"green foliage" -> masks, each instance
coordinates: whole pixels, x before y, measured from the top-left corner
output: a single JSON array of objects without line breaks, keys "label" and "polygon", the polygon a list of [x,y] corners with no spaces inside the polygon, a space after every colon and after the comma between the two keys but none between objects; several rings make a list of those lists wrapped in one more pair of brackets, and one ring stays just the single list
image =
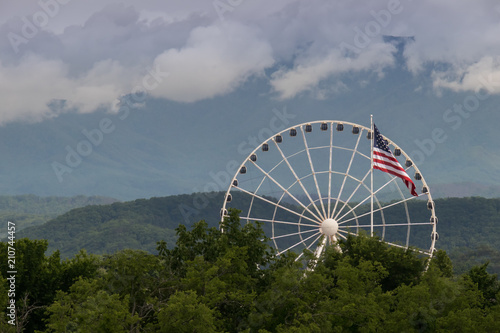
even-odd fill
[{"label": "green foliage", "polygon": [[200,301],[196,293],[193,291],[181,292],[183,291],[173,294],[166,305],[158,314],[158,327],[161,332],[177,332],[179,333],[188,332],[211,333],[216,332],[215,324],[214,311]]},{"label": "green foliage", "polygon": [[[83,195],[71,197],[40,197],[30,194],[25,195],[9,196],[0,196],[0,221],[12,221],[16,223],[16,229],[18,232],[29,227],[41,225],[57,216],[77,207],[84,207],[90,205],[99,205],[108,204],[118,201],[114,199],[97,196],[88,197]],[[6,228],[0,231],[0,239],[7,237]]]},{"label": "green foliage", "polygon": [[351,265],[357,266],[363,261],[369,261],[381,264],[388,273],[380,282],[384,291],[392,290],[403,284],[414,284],[418,283],[420,276],[424,269],[425,265],[424,260],[418,257],[415,252],[411,249],[406,250],[398,247],[389,247],[377,238],[364,235],[360,235],[359,237],[349,236],[346,241],[340,244],[343,255]]},{"label": "green foliage", "polygon": [[[173,248],[177,239],[175,230],[180,222],[188,228],[205,217],[208,227],[218,227],[220,206],[224,196],[223,192],[212,192],[137,200],[107,205],[93,205],[72,210],[47,222],[33,215],[46,212],[42,207],[56,205],[60,199],[62,207],[69,207],[69,203],[84,204],[83,198],[51,198],[26,197],[4,198],[5,204],[0,199],[0,217],[3,212],[1,208],[16,207],[16,202],[26,201],[26,205],[21,205],[24,210],[15,210],[15,214],[26,214],[17,218],[32,225],[43,223],[20,231],[17,236],[33,239],[47,239],[49,243],[49,253],[59,250],[62,258],[71,257],[83,249],[95,254],[108,254],[128,248],[145,250],[151,253],[157,253],[157,242],[162,239],[166,242],[169,248]],[[474,266],[483,264],[489,260],[488,272],[493,273],[500,273],[500,238],[495,236],[499,234],[500,218],[500,199],[473,198],[452,198],[435,200],[436,210],[439,219],[438,230],[440,238],[436,247],[446,251],[453,262],[455,274],[465,273]],[[412,220],[425,222],[429,218],[425,200],[415,200],[407,202]],[[422,240],[420,246],[428,247],[430,235],[427,228],[412,228],[412,242]],[[269,208],[266,204],[255,202],[253,208],[257,215]],[[394,218],[400,207],[396,206],[384,212],[387,220]],[[238,198],[237,192],[233,199],[245,206],[244,198]],[[391,236],[388,229],[385,236]],[[28,209],[31,204],[34,208]],[[90,197],[87,202],[92,202]]]},{"label": "green foliage", "polygon": [[[365,235],[347,237],[337,245],[328,247],[313,269],[306,269],[293,252],[276,257],[258,223],[241,224],[237,210],[230,210],[220,229],[201,221],[188,228],[182,224],[176,228],[176,242],[168,249],[166,241],[156,241],[157,255],[140,250],[126,249],[99,257],[82,252],[69,259],[61,260],[58,251],[46,256],[47,241],[21,239],[17,241],[19,261],[18,288],[20,299],[19,310],[23,317],[22,328],[30,332],[312,332],[469,332],[493,332],[498,330],[500,285],[496,275],[487,272],[488,264],[476,265],[460,276],[454,276],[450,259],[444,251],[437,251],[426,270],[425,261],[416,251],[388,246],[379,240]],[[7,302],[5,276],[0,285],[0,301],[4,310]],[[0,256],[1,273],[6,271],[6,244],[2,242]],[[5,313],[1,313],[0,328],[7,333],[11,328],[5,322]],[[92,217],[103,223],[117,214],[103,217],[102,212]]]},{"label": "green foliage", "polygon": [[[91,277],[96,274],[98,263],[97,257],[82,252],[70,260],[61,261],[58,251],[47,257],[45,253],[47,248],[47,241],[41,240],[18,239],[15,243],[16,253],[15,258],[16,276],[16,303],[19,321],[18,326],[30,331],[43,327],[44,307],[52,302],[58,290],[67,291],[79,277]],[[0,273],[8,272],[7,263],[7,243],[0,243]]]},{"label": "green foliage", "polygon": [[441,272],[442,276],[449,277],[450,279],[453,275],[453,267],[451,259],[448,256],[444,250],[439,250],[434,253],[434,254],[430,263],[430,266],[435,268]]},{"label": "green foliage", "polygon": [[129,332],[129,328],[139,321],[138,315],[132,315],[128,309],[128,296],[120,297],[119,294],[109,294],[105,291],[100,289],[96,280],[89,281],[80,279],[70,288],[69,293],[59,292],[53,304],[48,307],[47,311],[49,315],[46,332],[122,332]]},{"label": "green foliage", "polygon": [[19,237],[27,237],[33,239],[49,239],[49,252],[59,250],[63,258],[71,257],[83,249],[95,254],[110,254],[128,248],[144,250],[155,254],[157,240],[162,239],[169,244],[175,244],[176,238],[175,229],[183,219],[179,206],[185,196],[174,196],[176,197],[143,199],[122,203],[117,202],[110,205],[94,205],[74,209],[47,222],[42,225],[33,227],[18,232]]},{"label": "green foliage", "polygon": [[497,279],[497,274],[489,274],[486,270],[489,263],[488,262],[480,266],[476,266],[471,269],[464,277],[465,279],[469,279],[477,288],[481,293],[484,299],[484,305],[487,306],[494,305],[498,303],[497,295],[500,291],[500,284]]}]

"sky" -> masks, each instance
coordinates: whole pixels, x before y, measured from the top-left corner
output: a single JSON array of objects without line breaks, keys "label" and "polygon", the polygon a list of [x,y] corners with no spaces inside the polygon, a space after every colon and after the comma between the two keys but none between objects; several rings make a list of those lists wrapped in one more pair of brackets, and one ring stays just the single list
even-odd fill
[{"label": "sky", "polygon": [[89,113],[104,109],[117,113],[123,96],[133,94],[138,104],[147,96],[185,103],[194,103],[229,94],[254,78],[265,79],[270,97],[283,102],[303,94],[319,100],[339,91],[342,74],[369,71],[381,76],[395,64],[394,45],[382,42],[385,35],[413,37],[414,41],[404,51],[407,69],[417,75],[428,64],[435,64],[431,75],[436,95],[448,90],[462,92],[486,89],[492,94],[500,94],[500,5],[497,0],[400,0],[347,1],[315,0],[306,1],[278,0],[269,1],[249,0],[147,0],[0,0],[0,125],[15,122],[39,122],[67,112]]}]

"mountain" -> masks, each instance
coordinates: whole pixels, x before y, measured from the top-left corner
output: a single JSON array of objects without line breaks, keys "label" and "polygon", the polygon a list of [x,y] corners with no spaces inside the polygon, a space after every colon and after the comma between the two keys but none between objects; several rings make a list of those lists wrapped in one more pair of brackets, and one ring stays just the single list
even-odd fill
[{"label": "mountain", "polygon": [[[12,221],[16,223],[16,231],[20,231],[27,227],[40,225],[72,209],[89,205],[101,205],[110,204],[117,201],[116,199],[96,196],[88,197],[82,195],[73,197],[41,197],[33,195],[19,195],[15,196],[0,196],[0,219],[3,221]],[[6,237],[7,229],[0,230],[0,239]]]},{"label": "mountain", "polygon": [[[45,239],[49,240],[49,251],[60,250],[63,257],[70,257],[77,253],[81,248],[85,248],[88,252],[97,254],[112,253],[125,248],[142,249],[156,254],[156,242],[165,240],[170,248],[175,244],[176,237],[174,229],[181,224],[189,226],[200,220],[204,220],[211,226],[218,226],[220,218],[220,209],[224,194],[215,192],[189,195],[179,195],[114,203],[110,205],[95,205],[74,209],[42,225],[28,228],[18,233],[17,238]],[[456,270],[463,272],[475,264],[479,264],[491,259],[490,267],[491,271],[500,273],[500,240],[496,236],[500,231],[500,199],[489,199],[476,197],[452,198],[435,200],[436,210],[439,221],[437,229],[440,237],[436,248],[446,250],[454,262]],[[428,216],[425,202],[409,201],[410,215],[413,221],[421,221]],[[413,237],[421,237],[427,239],[428,234],[412,233]],[[266,206],[255,203],[255,211]],[[387,210],[386,219],[391,221],[391,211]],[[206,203],[202,208],[199,204],[202,200]]]},{"label": "mountain", "polygon": [[324,90],[301,94],[291,100],[279,100],[263,78],[253,78],[228,95],[193,103],[179,103],[148,97],[141,108],[123,109],[117,113],[102,111],[85,114],[67,113],[36,123],[17,122],[4,125],[0,133],[0,149],[2,156],[0,163],[0,193],[10,195],[30,193],[45,196],[103,195],[123,200],[188,193],[226,190],[236,166],[246,158],[251,149],[275,133],[297,124],[320,119],[349,121],[369,126],[372,113],[380,131],[410,154],[432,188],[443,197],[454,195],[465,196],[478,195],[490,197],[500,196],[500,147],[497,143],[500,96],[488,95],[485,87],[480,91],[481,101],[471,92],[437,91],[432,82],[433,71],[441,64],[430,64],[417,75],[408,71],[403,54],[405,43],[393,38],[386,38],[387,43],[397,43],[397,60],[392,68],[382,73],[347,73],[324,81]]},{"label": "mountain", "polygon": [[93,205],[74,209],[53,219],[42,225],[29,228],[16,233],[18,238],[27,237],[33,239],[49,239],[49,252],[60,250],[63,257],[70,257],[77,253],[81,248],[85,248],[88,252],[97,254],[112,253],[125,248],[141,249],[152,252],[156,251],[156,241],[165,240],[170,247],[175,243],[175,229],[181,224],[190,225],[206,217],[212,226],[218,225],[220,207],[215,203],[223,200],[223,193],[205,196],[212,201],[203,211],[193,208],[193,200],[196,200],[196,195],[179,195],[160,198],[140,199],[128,202],[116,202],[109,205]]}]

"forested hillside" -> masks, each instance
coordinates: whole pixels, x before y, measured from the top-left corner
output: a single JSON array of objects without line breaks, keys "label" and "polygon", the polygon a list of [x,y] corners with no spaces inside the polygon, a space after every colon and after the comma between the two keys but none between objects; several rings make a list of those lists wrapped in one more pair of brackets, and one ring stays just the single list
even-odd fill
[{"label": "forested hillside", "polygon": [[[222,193],[197,194],[181,195],[158,198],[144,199],[108,205],[84,207],[72,210],[40,226],[27,229],[19,233],[19,237],[27,237],[33,239],[47,239],[49,243],[49,253],[60,249],[62,257],[71,257],[83,248],[94,254],[112,253],[126,248],[146,250],[153,254],[158,240],[165,240],[170,248],[176,241],[174,229],[180,224],[190,226],[203,219],[211,226],[217,226],[220,219],[220,209],[223,197]],[[500,199],[473,198],[459,198],[439,199],[435,201],[437,214],[439,221],[437,229],[440,237],[436,248],[446,250],[454,262],[456,271],[461,273],[473,266],[490,260],[489,271],[500,273],[500,232]],[[413,201],[408,203],[412,218],[420,220],[428,215],[425,206],[421,201]],[[421,237],[431,237],[426,234]]]},{"label": "forested hillside", "polygon": [[[18,231],[31,226],[40,225],[72,209],[89,205],[97,205],[110,204],[118,200],[99,196],[92,196],[88,197],[83,195],[71,197],[43,197],[27,194],[27,195],[5,196],[7,195],[0,196],[0,221],[16,221],[16,228]],[[6,237],[6,228],[0,231],[0,239]]]},{"label": "forested hillside", "polygon": [[95,205],[74,209],[38,227],[33,227],[18,233],[19,237],[27,237],[31,239],[47,239],[49,243],[49,253],[58,249],[63,257],[71,257],[83,248],[92,253],[97,254],[112,253],[126,248],[135,249],[140,249],[151,252],[155,250],[157,241],[162,240],[166,241],[169,246],[173,246],[176,239],[174,230],[180,224],[191,225],[207,216],[212,226],[217,225],[222,197],[222,193],[207,194],[202,197],[210,201],[203,210],[196,209],[193,202],[197,195],[180,195],[160,198],[140,199],[128,202],[117,202],[110,205]]},{"label": "forested hillside", "polygon": [[[277,258],[264,240],[261,226],[252,223],[242,226],[235,210],[224,223],[224,234],[201,221],[190,228],[178,226],[176,246],[168,250],[163,242],[159,242],[155,254],[129,249],[105,256],[88,255],[84,251],[69,260],[61,261],[58,252],[45,256],[47,241],[21,239],[16,242],[18,258],[16,288],[17,327],[7,324],[7,281],[2,277],[0,287],[0,331],[7,333],[25,330],[29,332],[234,332],[399,332],[497,332],[500,315],[500,285],[496,277],[487,273],[486,265],[476,266],[460,276],[453,276],[451,262],[443,251],[438,251],[425,272],[426,261],[410,250],[387,246],[376,239],[364,236],[348,238],[340,242],[341,252],[330,246],[312,270],[305,270],[305,261],[295,261],[295,254],[291,253]],[[6,243],[0,243],[0,271],[5,273],[7,260]]]}]

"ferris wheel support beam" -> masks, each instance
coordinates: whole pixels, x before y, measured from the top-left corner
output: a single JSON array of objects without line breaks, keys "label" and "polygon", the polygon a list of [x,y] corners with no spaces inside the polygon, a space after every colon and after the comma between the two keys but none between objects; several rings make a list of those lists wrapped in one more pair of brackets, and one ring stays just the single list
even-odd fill
[{"label": "ferris wheel support beam", "polygon": [[370,115],[370,121],[371,125],[370,126],[371,130],[370,151],[370,163],[371,167],[370,168],[371,172],[370,191],[371,195],[370,212],[371,210],[370,219],[371,226],[370,233],[370,234],[373,238],[373,218],[374,220],[373,213],[373,194],[374,196],[373,189],[373,170],[374,172],[373,163],[373,157],[374,137],[374,136],[373,115]]},{"label": "ferris wheel support beam", "polygon": [[[330,212],[331,210],[331,189],[332,181],[331,181],[333,169],[332,171],[332,164],[333,144],[333,122],[330,128],[330,135],[329,156],[329,169],[328,176],[329,174],[328,180],[329,178],[328,191],[328,217],[331,218]],[[333,216],[333,211],[332,214]]]}]

